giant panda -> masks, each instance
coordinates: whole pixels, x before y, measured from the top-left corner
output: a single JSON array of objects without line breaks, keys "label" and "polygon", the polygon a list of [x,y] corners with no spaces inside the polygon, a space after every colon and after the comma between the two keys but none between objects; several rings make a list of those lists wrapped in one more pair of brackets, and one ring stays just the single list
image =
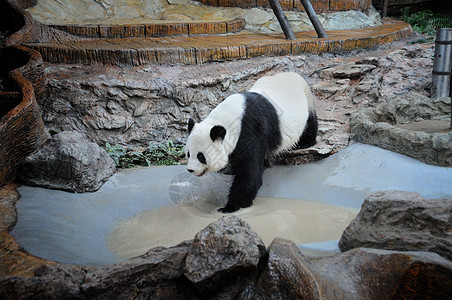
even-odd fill
[{"label": "giant panda", "polygon": [[316,140],[318,125],[311,92],[307,83],[301,76],[293,72],[285,72],[270,76],[259,78],[248,92],[233,94],[220,103],[202,122],[197,123],[190,118],[188,124],[189,135],[185,147],[185,152],[188,159],[187,171],[197,176],[202,176],[208,172],[221,172],[227,170],[234,176],[229,192],[227,205],[217,210],[224,213],[234,212],[239,209],[251,206],[256,195],[262,184],[263,171],[268,165],[269,158],[276,156],[295,147],[304,148],[314,145]]}]

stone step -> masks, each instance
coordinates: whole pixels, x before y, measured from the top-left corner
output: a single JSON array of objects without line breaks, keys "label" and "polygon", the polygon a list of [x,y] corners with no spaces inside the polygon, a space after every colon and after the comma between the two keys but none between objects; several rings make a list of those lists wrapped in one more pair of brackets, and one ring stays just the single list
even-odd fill
[{"label": "stone step", "polygon": [[328,31],[329,39],[319,39],[314,31],[296,33],[297,40],[286,40],[282,34],[248,34],[188,36],[141,38],[91,39],[73,41],[47,42],[29,44],[27,45],[39,51],[45,61],[56,63],[99,65],[135,66],[153,63],[169,63],[200,64],[212,61],[220,61],[267,56],[297,55],[305,52],[316,53],[352,51],[352,50],[369,48],[390,42],[410,36],[413,32],[410,24],[399,21],[386,18],[381,26],[349,30]]},{"label": "stone step", "polygon": [[62,30],[73,35],[96,38],[118,38],[141,37],[153,37],[176,36],[182,35],[219,34],[235,33],[241,31],[245,25],[245,20],[239,17],[238,19],[222,21],[207,21],[185,22],[154,21],[156,23],[119,25],[93,25],[87,24],[79,25],[51,25],[51,27]]}]

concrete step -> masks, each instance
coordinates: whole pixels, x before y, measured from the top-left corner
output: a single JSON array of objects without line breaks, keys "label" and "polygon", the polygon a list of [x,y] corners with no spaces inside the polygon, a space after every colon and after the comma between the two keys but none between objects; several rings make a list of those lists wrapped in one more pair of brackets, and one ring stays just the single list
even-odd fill
[{"label": "concrete step", "polygon": [[245,19],[238,18],[238,19],[222,21],[201,21],[179,22],[174,22],[159,20],[151,23],[141,24],[117,25],[96,25],[84,24],[70,25],[66,24],[62,25],[49,25],[52,27],[74,35],[95,38],[119,38],[142,37],[161,37],[168,36],[191,35],[210,34],[214,35],[219,34],[237,33],[243,29],[245,25]]},{"label": "concrete step", "polygon": [[237,59],[244,59],[261,56],[299,55],[306,52],[315,53],[321,53],[330,52],[335,53],[369,48],[390,42],[410,36],[413,32],[410,24],[386,18],[381,26],[348,30],[328,31],[329,38],[319,39],[314,31],[296,33],[297,40],[286,40],[282,34],[258,34],[244,33],[228,35],[179,36],[169,37],[139,38],[93,39],[27,44],[31,47],[39,51],[45,60],[54,63],[67,63],[74,64],[132,66],[154,63],[169,63],[200,64],[212,61],[221,61]]}]

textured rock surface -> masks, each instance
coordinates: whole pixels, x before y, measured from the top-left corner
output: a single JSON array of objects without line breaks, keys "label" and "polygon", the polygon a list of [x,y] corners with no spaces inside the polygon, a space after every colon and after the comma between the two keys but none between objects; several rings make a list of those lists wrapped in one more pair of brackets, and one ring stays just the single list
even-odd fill
[{"label": "textured rock surface", "polygon": [[414,93],[409,93],[401,97],[396,97],[391,99],[386,102],[375,107],[364,108],[355,112],[351,115],[350,125],[353,140],[381,147],[389,150],[407,155],[427,163],[442,166],[452,166],[452,130],[448,130],[439,132],[433,132],[417,131],[403,128],[395,125],[423,120],[450,120],[450,98],[431,99],[420,94]]},{"label": "textured rock surface", "polygon": [[20,167],[18,173],[18,179],[27,184],[75,192],[90,192],[98,190],[106,180],[108,180],[115,171],[114,163],[104,149],[86,139],[84,135],[74,131],[67,131],[55,135],[44,144],[43,147],[28,157]]},{"label": "textured rock surface", "polygon": [[261,238],[251,229],[249,225],[235,215],[229,215],[222,218],[206,227],[195,236],[194,240],[189,249],[184,268],[184,274],[198,289],[204,296],[211,297],[215,294],[221,294],[233,296],[238,292],[237,288],[243,287],[246,282],[254,279],[257,275],[258,265],[262,256],[265,254],[265,246]]},{"label": "textured rock surface", "polygon": [[340,250],[345,251],[359,247],[364,247],[393,250],[414,251],[426,251],[435,252],[452,261],[452,200],[442,199],[424,199],[417,193],[394,191],[374,193],[365,200],[360,211],[357,216],[344,231],[339,243]]},{"label": "textured rock surface", "polygon": [[313,267],[311,262],[303,256],[298,248],[292,241],[276,238],[271,244],[268,249],[268,261],[265,267],[262,271],[254,287],[254,294],[252,299],[321,299],[320,293],[315,279],[310,269]]},{"label": "textured rock surface", "polygon": [[10,185],[6,185],[0,189],[0,215],[2,216],[0,219],[0,232],[3,231],[10,232],[14,227],[17,221],[17,212],[15,207],[16,201],[20,199],[20,195],[15,186]]},{"label": "textured rock surface", "polygon": [[[389,97],[404,96],[409,91],[427,95],[430,87],[433,50],[433,44],[406,47],[403,42],[398,42],[400,49],[394,51],[382,49],[352,56],[337,56],[331,54],[265,58],[192,66],[146,66],[130,68],[120,68],[101,66],[84,66],[48,64],[46,70],[48,78],[49,97],[40,101],[44,122],[49,132],[60,132],[66,130],[78,130],[100,145],[109,144],[131,144],[145,146],[151,141],[163,142],[169,139],[184,144],[187,135],[186,128],[188,118],[202,119],[225,98],[231,94],[248,90],[256,80],[262,76],[284,71],[294,71],[300,73],[309,83],[317,99],[315,103],[319,119],[319,153],[328,155],[346,146],[349,140],[349,114],[359,107],[378,102],[386,101]],[[352,78],[335,78],[332,74],[336,68],[365,70],[357,75],[346,73]]]},{"label": "textured rock surface", "polygon": [[377,300],[384,299],[447,299],[452,291],[452,263],[434,253],[422,252],[403,252],[361,248],[357,248],[336,256],[315,261],[309,265],[318,286],[323,299],[373,299]]},{"label": "textured rock surface", "polygon": [[182,271],[183,263],[188,251],[189,243],[183,243],[179,245],[169,248],[158,247],[152,249],[143,255],[112,266],[94,269],[88,271],[81,286],[82,292],[84,296],[90,299],[103,299],[107,298],[136,299],[196,299],[196,292],[191,283],[182,276]]}]

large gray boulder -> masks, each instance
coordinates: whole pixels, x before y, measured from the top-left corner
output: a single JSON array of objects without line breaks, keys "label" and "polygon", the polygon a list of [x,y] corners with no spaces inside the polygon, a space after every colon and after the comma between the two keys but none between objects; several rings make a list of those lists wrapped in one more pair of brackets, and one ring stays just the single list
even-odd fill
[{"label": "large gray boulder", "polygon": [[374,193],[364,201],[361,209],[356,217],[344,231],[339,243],[339,247],[343,252],[354,248],[363,247],[393,250],[414,251],[424,251],[435,252],[452,261],[452,200],[442,199],[424,199],[417,193],[397,191],[387,191]]},{"label": "large gray boulder", "polygon": [[193,242],[190,246],[186,259],[184,269],[184,274],[197,288],[204,296],[210,298],[214,296],[227,298],[235,296],[240,289],[249,282],[253,281],[257,275],[258,267],[259,262],[266,252],[265,246],[262,240],[251,228],[246,222],[234,215],[228,215],[209,225],[198,233],[196,235]]},{"label": "large gray boulder", "polygon": [[18,173],[18,179],[26,184],[30,185],[81,193],[84,192],[92,192],[97,190],[112,176],[116,169],[113,161],[106,152],[106,151],[96,144],[89,141],[83,134],[73,131],[65,131],[55,135],[44,144],[42,148],[26,158],[25,162],[20,167]]}]

